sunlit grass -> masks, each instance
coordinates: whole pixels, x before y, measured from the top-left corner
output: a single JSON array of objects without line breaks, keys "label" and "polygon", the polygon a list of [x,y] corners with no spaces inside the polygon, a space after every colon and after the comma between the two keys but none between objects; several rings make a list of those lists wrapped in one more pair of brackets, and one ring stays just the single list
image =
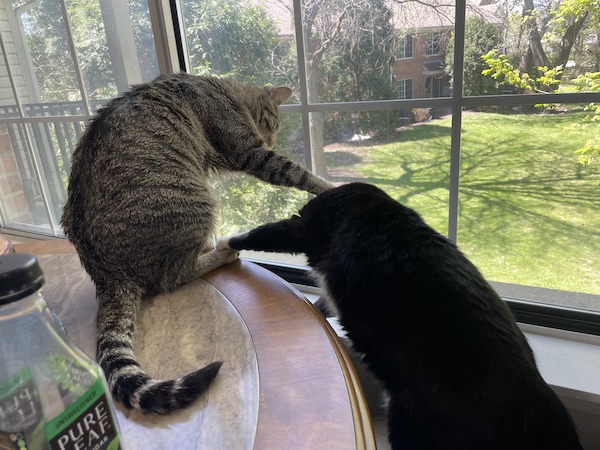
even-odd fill
[{"label": "sunlit grass", "polygon": [[[594,132],[568,131],[567,126],[584,115],[580,110],[559,114],[516,114],[468,113],[463,116],[458,242],[461,248],[490,280],[556,289],[600,294],[600,184],[600,166],[581,167],[574,152]],[[353,169],[366,181],[379,185],[395,198],[418,211],[431,225],[445,235],[447,231],[451,119],[440,119],[406,129],[392,142],[363,146],[352,151],[360,156]]]}]

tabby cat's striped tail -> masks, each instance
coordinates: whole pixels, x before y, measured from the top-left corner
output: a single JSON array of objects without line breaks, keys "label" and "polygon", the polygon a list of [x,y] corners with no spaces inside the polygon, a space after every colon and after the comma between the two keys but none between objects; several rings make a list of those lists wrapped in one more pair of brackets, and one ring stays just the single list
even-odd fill
[{"label": "tabby cat's striped tail", "polygon": [[144,413],[153,413],[166,414],[185,407],[195,400],[205,391],[220,369],[222,362],[214,362],[190,374],[173,380],[165,381],[152,379],[141,368],[135,357],[133,349],[133,336],[135,321],[143,293],[142,289],[132,283],[110,283],[96,283],[97,296],[99,300],[97,346],[97,359],[106,376],[110,390],[114,398],[128,408],[138,410]]}]

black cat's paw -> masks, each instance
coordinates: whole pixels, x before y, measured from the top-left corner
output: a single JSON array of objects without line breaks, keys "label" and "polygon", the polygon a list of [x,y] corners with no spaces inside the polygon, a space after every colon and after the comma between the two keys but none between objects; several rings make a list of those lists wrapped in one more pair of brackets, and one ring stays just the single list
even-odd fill
[{"label": "black cat's paw", "polygon": [[218,251],[231,249],[230,245],[229,244],[230,237],[224,237],[226,238],[222,238],[218,239],[215,249],[216,250]]},{"label": "black cat's paw", "polygon": [[247,233],[237,235],[229,236],[219,239],[215,248],[217,250],[233,249],[234,250],[242,250],[244,249],[240,244],[243,239],[247,236]]}]

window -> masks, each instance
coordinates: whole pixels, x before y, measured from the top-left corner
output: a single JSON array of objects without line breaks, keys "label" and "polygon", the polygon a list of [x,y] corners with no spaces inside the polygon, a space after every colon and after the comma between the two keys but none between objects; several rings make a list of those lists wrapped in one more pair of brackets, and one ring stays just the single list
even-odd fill
[{"label": "window", "polygon": [[426,49],[425,54],[428,56],[440,55],[441,51],[441,32],[429,32],[426,36]]},{"label": "window", "polygon": [[[62,235],[59,223],[66,196],[66,182],[70,169],[70,156],[87,120],[93,115],[97,107],[134,84],[152,79],[159,74],[158,60],[150,25],[150,16],[147,4],[139,0],[128,2],[91,2],[85,7],[70,1],[43,1],[39,2],[0,2],[0,40],[2,55],[0,66],[0,214],[2,226],[27,231]],[[70,29],[66,26],[65,17],[69,17]]]},{"label": "window", "polygon": [[398,59],[407,59],[413,57],[413,36],[409,34],[400,37],[398,41]]},{"label": "window", "polygon": [[433,76],[426,77],[426,96],[432,98],[441,96],[441,79],[437,77]]},{"label": "window", "polygon": [[414,80],[410,79],[397,80],[397,90],[399,99],[413,99],[413,81]]},{"label": "window", "polygon": [[[28,3],[5,2],[0,5],[0,223],[4,228],[61,236],[59,218],[65,199],[69,160],[78,137],[97,107],[135,83],[150,80],[160,73],[183,69],[195,74],[212,73],[254,83],[291,86],[296,94],[282,108],[284,125],[278,143],[278,150],[336,183],[361,180],[378,184],[395,198],[418,211],[435,228],[456,242],[505,296],[541,307],[549,303],[582,310],[600,311],[600,279],[596,273],[600,260],[600,162],[592,150],[583,155],[597,159],[588,165],[579,164],[577,151],[597,140],[597,129],[586,125],[595,112],[588,105],[600,102],[600,90],[588,74],[596,71],[593,60],[578,48],[572,50],[559,86],[538,95],[540,85],[524,89],[510,86],[511,95],[492,77],[481,73],[488,67],[481,56],[495,49],[518,61],[535,33],[525,33],[520,22],[509,22],[522,11],[487,2],[467,1],[464,18],[445,1],[403,2],[401,8],[376,2],[335,2],[291,0],[126,1],[74,2],[42,0]],[[216,181],[223,195],[220,234],[237,233],[296,212],[309,198],[305,193],[274,187],[237,174]],[[548,55],[558,56],[561,39],[536,42]],[[302,265],[304,260],[273,254],[255,257]],[[591,42],[595,27],[582,27],[577,42]],[[540,18],[539,26],[550,26],[557,36],[564,28]],[[437,63],[433,73],[426,61]],[[465,42],[453,42],[455,34]]]}]

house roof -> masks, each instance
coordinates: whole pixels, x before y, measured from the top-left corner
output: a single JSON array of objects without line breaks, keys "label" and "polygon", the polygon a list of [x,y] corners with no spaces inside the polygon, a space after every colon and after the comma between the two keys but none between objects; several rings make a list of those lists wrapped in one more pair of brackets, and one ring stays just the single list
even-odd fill
[{"label": "house roof", "polygon": [[[387,0],[386,4],[393,13],[393,22],[396,29],[409,31],[414,30],[434,29],[453,28],[455,20],[455,2],[446,0],[428,0],[427,4],[410,0]],[[480,17],[488,23],[495,24],[500,23],[500,19],[497,13],[498,7],[496,3],[490,3],[480,0],[467,0],[466,11],[466,17]]]},{"label": "house roof", "polygon": [[[387,0],[386,4],[393,13],[393,22],[396,29],[410,31],[420,29],[429,29],[452,28],[454,23],[455,5],[454,1],[444,0],[428,0],[428,5],[412,0]],[[279,27],[279,35],[290,35],[294,34],[293,19],[293,11],[291,2],[260,0],[249,0],[249,4],[263,4],[267,9],[269,15]],[[466,17],[482,17],[487,23],[501,23],[497,13],[498,7],[496,3],[487,3],[494,0],[467,0]]]}]

